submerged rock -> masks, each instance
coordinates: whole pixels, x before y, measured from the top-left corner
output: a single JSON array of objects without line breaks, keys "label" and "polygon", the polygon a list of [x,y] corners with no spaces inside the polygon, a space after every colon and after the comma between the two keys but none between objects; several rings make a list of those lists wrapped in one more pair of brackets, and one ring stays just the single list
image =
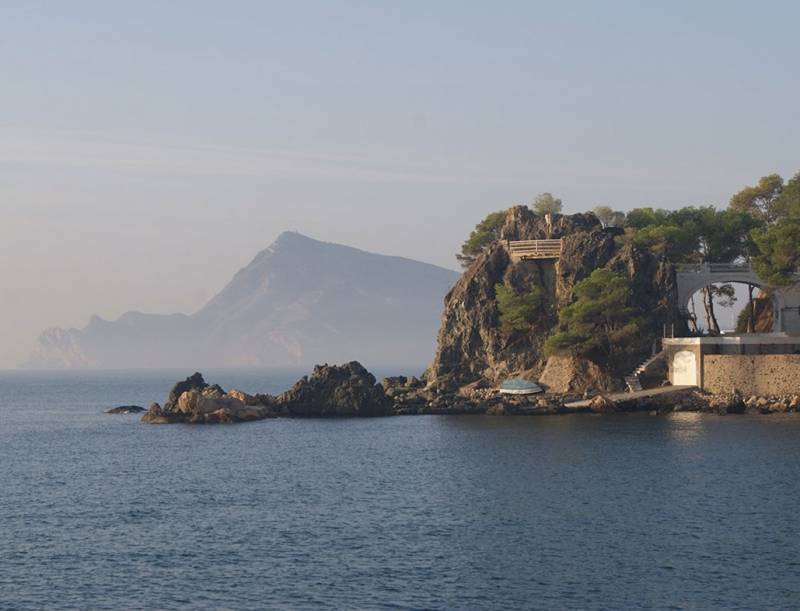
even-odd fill
[{"label": "submerged rock", "polygon": [[589,408],[592,412],[599,413],[612,413],[618,411],[618,408],[615,402],[602,395],[596,395],[589,403]]},{"label": "submerged rock", "polygon": [[285,407],[291,416],[314,417],[348,416],[384,416],[392,413],[392,405],[385,393],[383,386],[376,383],[375,377],[359,363],[354,361],[343,365],[319,365],[315,367],[310,377],[303,377],[290,389],[277,398],[278,405]]},{"label": "submerged rock", "polygon": [[167,424],[171,422],[167,414],[158,403],[152,403],[140,421],[155,424]]},{"label": "submerged rock", "polygon": [[111,414],[131,414],[144,412],[146,411],[144,407],[133,405],[127,405],[123,406],[119,406],[108,410],[104,413]]}]

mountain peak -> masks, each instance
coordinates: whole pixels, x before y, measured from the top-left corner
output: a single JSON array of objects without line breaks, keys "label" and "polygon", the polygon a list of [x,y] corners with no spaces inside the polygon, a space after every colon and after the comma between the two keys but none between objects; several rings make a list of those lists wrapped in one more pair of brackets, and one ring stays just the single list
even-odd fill
[{"label": "mountain peak", "polygon": [[317,240],[295,231],[282,232],[268,249],[263,250],[231,279],[224,289],[193,315],[149,315],[130,312],[116,321],[95,320],[84,329],[67,334],[50,334],[40,339],[41,351],[31,363],[95,364],[106,367],[167,366],[280,366],[361,359],[369,363],[424,363],[434,351],[442,298],[458,277],[456,272],[405,258],[380,255],[339,244]]},{"label": "mountain peak", "polygon": [[316,242],[318,241],[297,231],[283,231],[276,239],[273,243],[272,247],[298,243]]}]

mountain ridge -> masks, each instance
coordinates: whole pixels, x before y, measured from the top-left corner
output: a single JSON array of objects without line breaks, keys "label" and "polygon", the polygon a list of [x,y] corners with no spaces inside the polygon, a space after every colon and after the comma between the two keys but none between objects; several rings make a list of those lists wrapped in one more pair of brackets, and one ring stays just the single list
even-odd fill
[{"label": "mountain ridge", "polygon": [[444,296],[458,277],[458,272],[406,258],[372,253],[344,245],[317,240],[296,232],[283,232],[271,245],[256,254],[218,293],[193,313],[150,314],[130,310],[111,322],[94,315],[83,329],[47,328],[39,337],[34,353],[23,366],[29,368],[100,368],[198,366],[270,366],[309,365],[358,357],[376,364],[425,364],[435,348],[435,337]]}]

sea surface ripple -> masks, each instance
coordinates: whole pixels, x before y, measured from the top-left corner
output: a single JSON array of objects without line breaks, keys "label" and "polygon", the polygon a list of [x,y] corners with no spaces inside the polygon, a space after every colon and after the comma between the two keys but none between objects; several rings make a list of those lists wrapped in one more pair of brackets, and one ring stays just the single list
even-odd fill
[{"label": "sea surface ripple", "polygon": [[[173,382],[191,372],[122,372],[88,373],[0,372],[0,609],[261,609],[265,608],[512,609],[793,609],[800,608],[800,484],[800,415],[720,416],[694,414],[530,417],[432,416],[331,420],[280,419],[225,426],[143,425],[137,416],[103,414],[108,407],[162,400]],[[206,376],[212,381],[247,391],[280,391],[297,378],[296,372],[228,371]]]}]

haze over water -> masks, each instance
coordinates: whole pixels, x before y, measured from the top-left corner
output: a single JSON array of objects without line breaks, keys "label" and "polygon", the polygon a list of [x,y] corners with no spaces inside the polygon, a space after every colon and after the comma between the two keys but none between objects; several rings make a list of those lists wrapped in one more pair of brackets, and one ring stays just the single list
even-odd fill
[{"label": "haze over water", "polygon": [[[80,373],[0,372],[0,609],[241,608],[574,608],[789,609],[800,602],[796,468],[800,447],[800,422],[795,415],[721,417],[698,414],[530,417],[405,417],[335,420],[278,419],[231,426],[144,426],[137,417],[104,415],[103,410],[114,405],[162,400],[173,382],[190,371]],[[295,380],[299,373],[249,371],[207,372],[209,380],[248,391],[280,392]]]}]

